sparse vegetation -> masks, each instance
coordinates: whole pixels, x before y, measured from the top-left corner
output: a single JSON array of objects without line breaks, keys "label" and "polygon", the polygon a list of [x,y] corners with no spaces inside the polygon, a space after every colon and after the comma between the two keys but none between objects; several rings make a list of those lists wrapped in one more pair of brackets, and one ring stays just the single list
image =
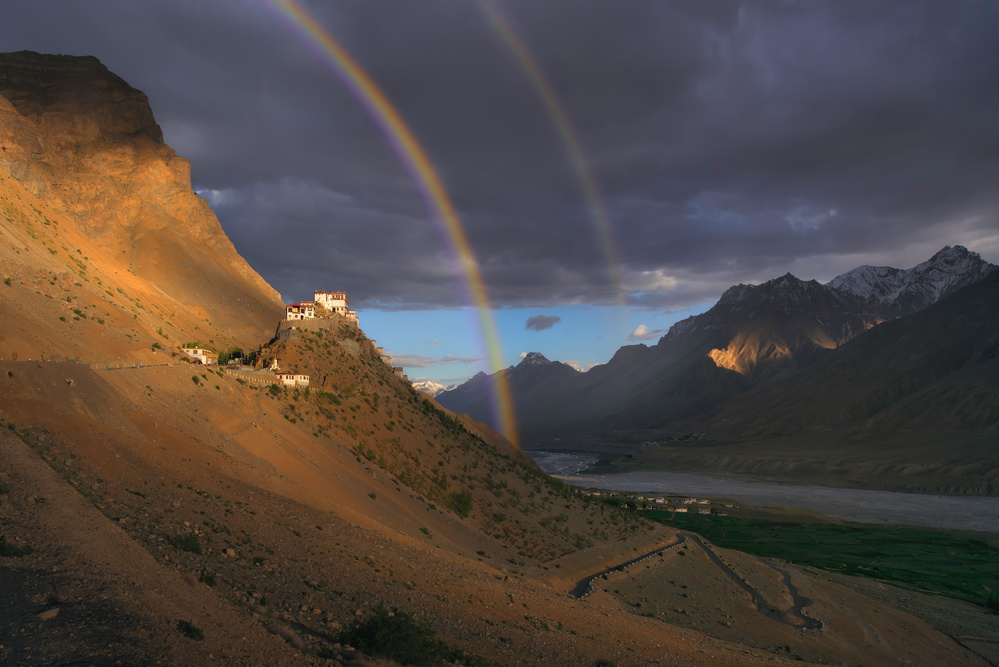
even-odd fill
[{"label": "sparse vegetation", "polygon": [[0,535],[0,557],[21,557],[30,554],[32,550],[30,547],[18,547],[7,543],[4,535]]},{"label": "sparse vegetation", "polygon": [[197,536],[192,531],[183,535],[171,537],[169,541],[171,545],[181,551],[192,553],[199,555],[203,553],[200,541]]},{"label": "sparse vegetation", "polygon": [[450,498],[449,507],[464,518],[468,517],[471,511],[473,504],[473,496],[467,489],[462,491],[453,493]]},{"label": "sparse vegetation", "polygon": [[420,623],[405,612],[390,612],[380,605],[360,623],[351,628],[343,630],[337,639],[340,643],[350,645],[366,655],[395,661],[403,665],[424,666],[428,667],[459,662],[466,665],[479,663],[475,659],[449,648],[442,640],[438,639],[433,629]]},{"label": "sparse vegetation", "polygon": [[177,624],[177,630],[186,637],[195,641],[204,641],[204,631],[195,626],[190,621],[181,620]]}]

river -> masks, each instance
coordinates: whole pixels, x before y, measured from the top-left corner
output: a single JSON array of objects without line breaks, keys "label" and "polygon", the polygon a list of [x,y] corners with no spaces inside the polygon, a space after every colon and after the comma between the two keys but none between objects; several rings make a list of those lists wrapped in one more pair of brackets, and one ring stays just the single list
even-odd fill
[{"label": "river", "polygon": [[576,486],[620,491],[722,498],[729,498],[748,505],[770,507],[790,507],[810,510],[832,517],[849,521],[908,525],[999,533],[999,497],[985,496],[955,496],[782,484],[735,476],[659,471],[638,471],[610,474],[586,474],[598,460],[596,456],[561,452],[531,451],[530,455],[545,472]]}]

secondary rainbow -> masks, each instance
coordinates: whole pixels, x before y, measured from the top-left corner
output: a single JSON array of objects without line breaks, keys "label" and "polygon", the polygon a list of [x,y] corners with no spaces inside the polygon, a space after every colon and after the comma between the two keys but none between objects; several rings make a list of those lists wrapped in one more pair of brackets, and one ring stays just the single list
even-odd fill
[{"label": "secondary rainbow", "polygon": [[566,113],[537,63],[506,21],[488,0],[478,0],[478,4],[499,37],[518,62],[545,106],[558,132],[585,196],[614,288],[623,335],[627,335],[628,330],[623,282],[620,261],[606,208],[581,146],[580,142]]},{"label": "secondary rainbow", "polygon": [[352,92],[380,128],[409,172],[440,224],[444,235],[456,257],[477,313],[479,325],[493,374],[494,406],[503,434],[516,445],[519,441],[509,387],[504,368],[501,346],[479,266],[456,211],[436,170],[405,121],[374,81],[344,48],[296,0],[267,0],[296,31],[318,50],[324,60]]}]

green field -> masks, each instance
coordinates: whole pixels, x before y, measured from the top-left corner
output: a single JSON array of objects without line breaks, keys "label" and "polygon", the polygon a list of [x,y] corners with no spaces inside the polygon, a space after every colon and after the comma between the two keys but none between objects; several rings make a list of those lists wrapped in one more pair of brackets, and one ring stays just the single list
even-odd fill
[{"label": "green field", "polygon": [[920,591],[937,594],[985,605],[999,610],[999,549],[983,540],[949,532],[922,528],[850,523],[814,523],[782,522],[711,515],[683,514],[652,510],[639,512],[648,518],[699,534],[717,546],[845,574],[866,577]]}]

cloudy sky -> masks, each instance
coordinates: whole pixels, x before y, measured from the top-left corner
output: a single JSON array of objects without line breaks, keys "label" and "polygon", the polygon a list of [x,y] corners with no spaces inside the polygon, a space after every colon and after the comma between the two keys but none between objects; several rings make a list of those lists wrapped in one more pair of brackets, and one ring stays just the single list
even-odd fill
[{"label": "cloudy sky", "polygon": [[[606,361],[621,344],[654,342],[675,320],[706,310],[730,284],[764,281],[787,272],[824,281],[862,263],[912,267],[945,245],[962,244],[999,263],[999,4],[991,0],[761,0],[757,2],[714,0],[493,0],[490,12],[475,0],[301,0],[302,6],[372,77],[421,143],[448,191],[476,256],[509,365],[528,350],[585,367]],[[194,187],[210,202],[239,251],[290,302],[310,297],[315,289],[346,289],[366,331],[406,366],[410,377],[455,381],[487,368],[476,316],[450,240],[390,140],[324,53],[270,0],[23,1],[4,2],[1,48],[94,56],[147,95],[169,145],[192,162]]]}]

